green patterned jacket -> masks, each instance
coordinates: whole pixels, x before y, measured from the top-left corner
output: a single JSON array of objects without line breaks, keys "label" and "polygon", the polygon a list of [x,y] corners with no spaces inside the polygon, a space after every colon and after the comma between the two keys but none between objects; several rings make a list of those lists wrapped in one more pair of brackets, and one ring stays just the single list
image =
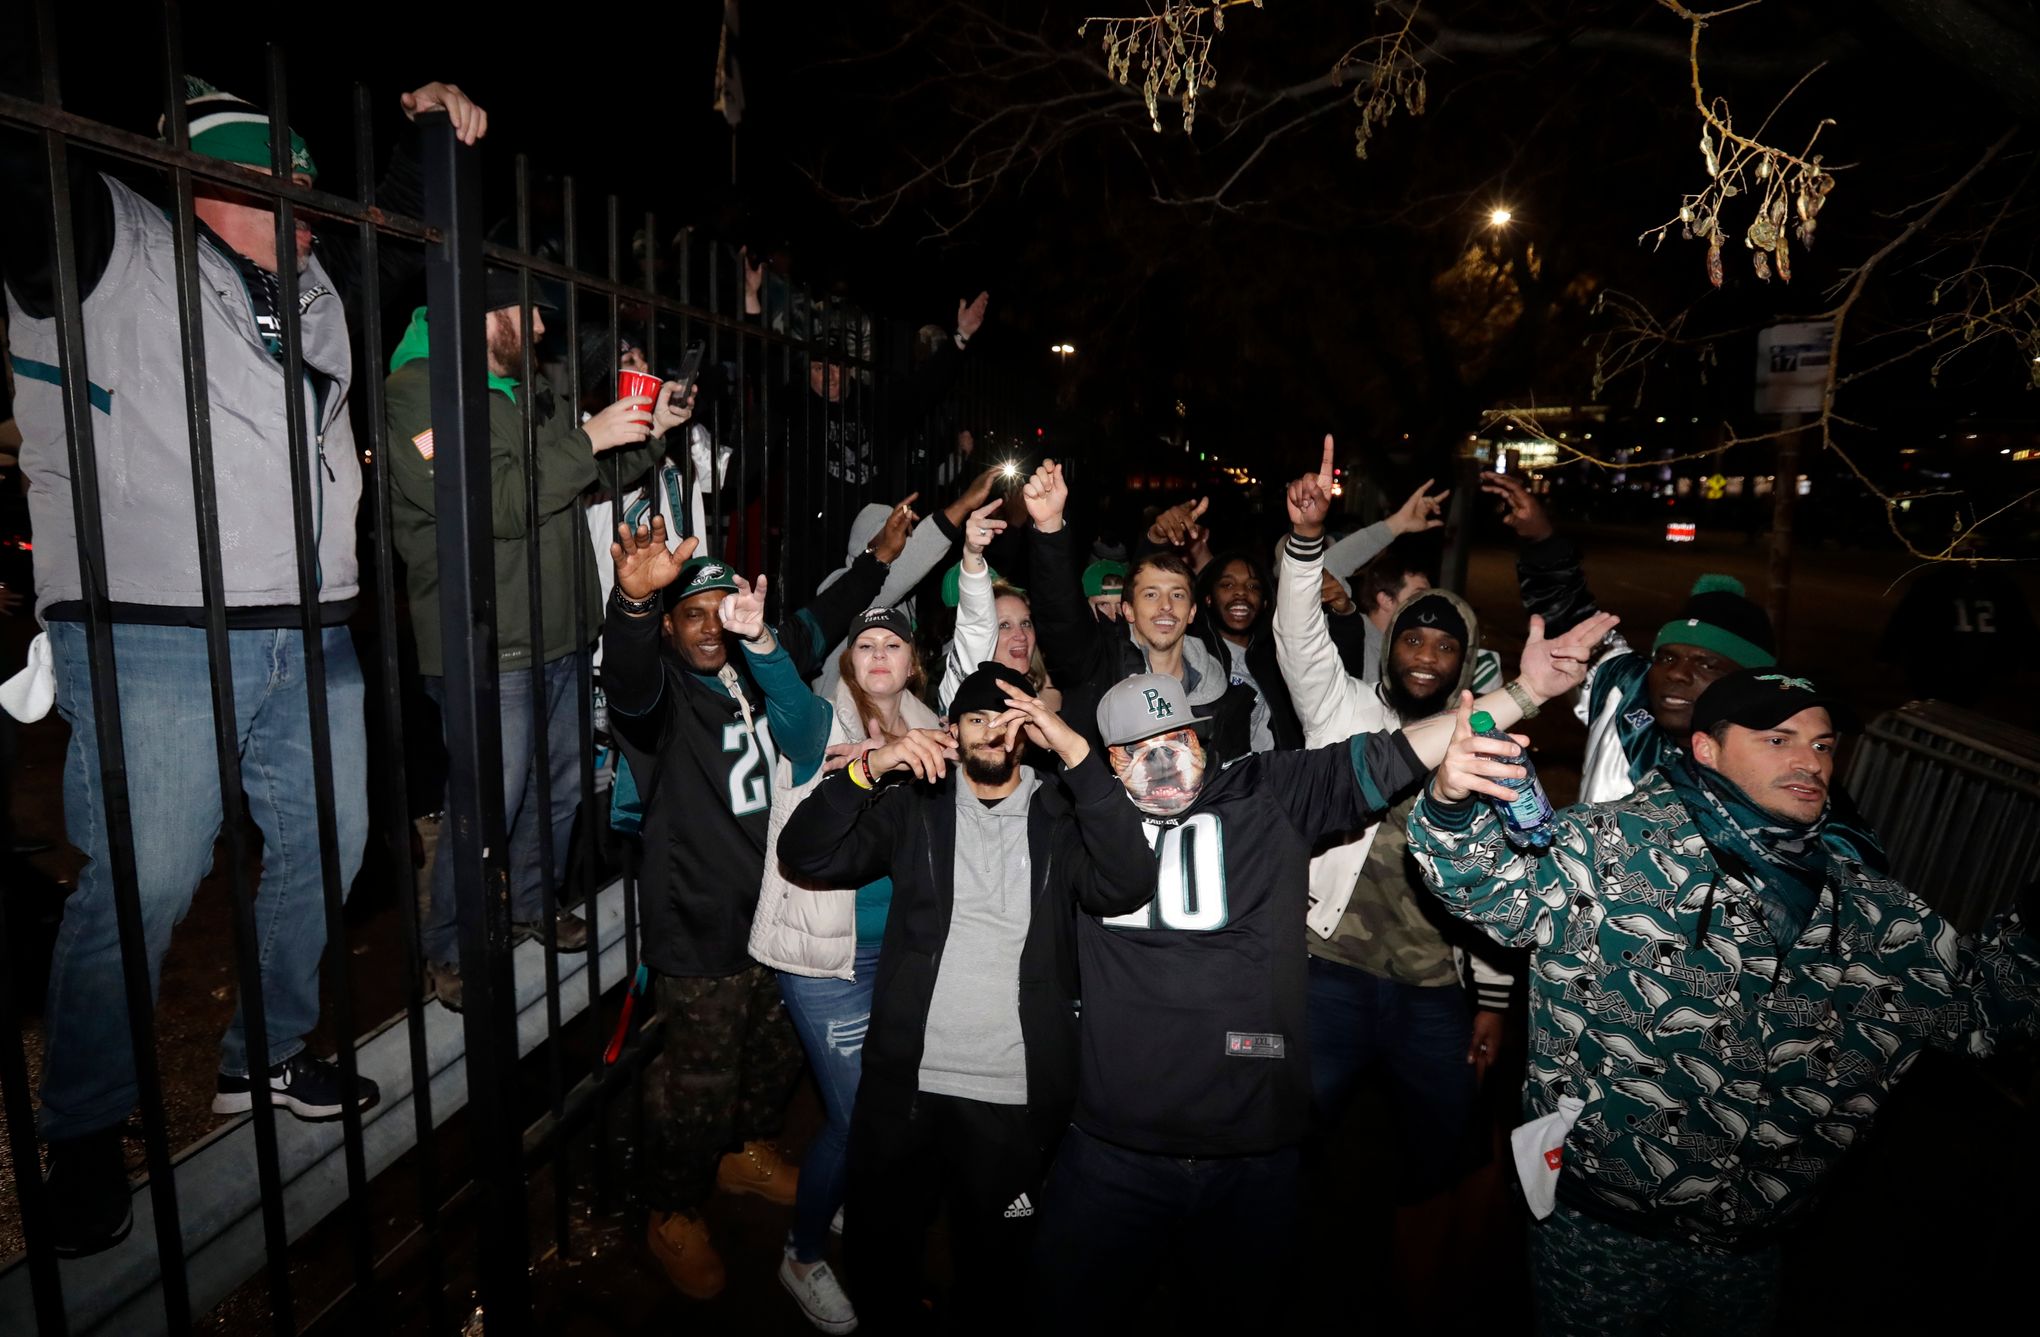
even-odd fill
[{"label": "green patterned jacket", "polygon": [[1426,792],[1409,819],[1410,844],[1428,883],[1452,912],[1508,946],[1533,948],[1529,978],[1530,1056],[1524,1103],[1530,1118],[1552,1112],[1563,1093],[1587,1103],[1564,1148],[1560,1198],[1581,1210],[1651,1236],[1733,1247],[1759,1238],[1803,1211],[1849,1148],[1866,1135],[1887,1093],[1927,1045],[1983,1056],[2009,1035],[2040,1029],[2040,945],[2014,910],[1968,940],[1902,886],[1849,862],[1825,889],[1799,940],[1781,952],[1741,885],[1720,872],[1668,781],[1655,771],[1626,799],[1566,809],[1553,848],[1535,859],[1512,848],[1486,802],[1445,806]]}]

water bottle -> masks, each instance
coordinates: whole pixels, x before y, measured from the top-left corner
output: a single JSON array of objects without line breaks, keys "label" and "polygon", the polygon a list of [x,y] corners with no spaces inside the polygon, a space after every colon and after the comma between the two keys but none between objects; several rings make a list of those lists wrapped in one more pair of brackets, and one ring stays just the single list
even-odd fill
[{"label": "water bottle", "polygon": [[[1515,791],[1516,798],[1507,802],[1491,798],[1487,800],[1501,818],[1508,840],[1517,848],[1548,848],[1554,840],[1554,811],[1538,778],[1526,748],[1509,761],[1524,768],[1525,774],[1522,778],[1496,778],[1498,783]],[[1514,744],[1508,734],[1496,727],[1491,715],[1481,710],[1472,714],[1470,724],[1476,734]]]}]

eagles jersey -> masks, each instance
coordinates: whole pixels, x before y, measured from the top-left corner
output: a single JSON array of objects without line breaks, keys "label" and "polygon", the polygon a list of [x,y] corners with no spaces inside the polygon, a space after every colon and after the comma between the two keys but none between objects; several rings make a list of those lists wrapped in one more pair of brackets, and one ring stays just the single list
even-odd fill
[{"label": "eagles jersey", "polygon": [[1321,837],[1371,824],[1427,773],[1401,734],[1364,734],[1320,749],[1252,754],[1209,776],[1197,800],[1184,814],[1143,824],[1156,857],[1155,897],[1136,912],[1107,919],[1080,916],[1078,945],[1083,992],[1080,1074],[1075,1124],[1096,1137],[1136,1150],[1184,1157],[1266,1153],[1301,1141],[1309,1117],[1310,1089],[1305,1020],[1307,956],[1303,949],[1310,856]]}]

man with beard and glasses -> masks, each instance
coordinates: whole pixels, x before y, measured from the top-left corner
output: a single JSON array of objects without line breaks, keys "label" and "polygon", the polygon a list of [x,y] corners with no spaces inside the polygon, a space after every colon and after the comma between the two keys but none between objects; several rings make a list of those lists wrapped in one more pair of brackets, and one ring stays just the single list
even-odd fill
[{"label": "man with beard and glasses", "polygon": [[[921,1262],[928,1231],[945,1202],[956,1283],[952,1327],[967,1332],[1015,1331],[1027,1312],[1026,1270],[1045,1169],[1068,1120],[1077,1081],[1076,910],[1103,917],[1128,912],[1149,898],[1154,870],[1137,813],[1089,743],[1029,693],[1025,677],[1005,665],[985,663],[961,683],[952,704],[949,730],[913,730],[825,780],[798,808],[778,836],[778,854],[789,870],[828,886],[855,886],[889,874],[893,898],[879,958],[851,1134],[845,1245],[851,1287],[860,1321],[883,1333],[908,1329],[920,1318]],[[1019,762],[1024,739],[1060,759],[1061,785]],[[961,782],[948,772],[961,759]]]},{"label": "man with beard and glasses", "polygon": [[1427,882],[1449,911],[1506,944],[1531,949],[1532,1053],[1514,1154],[1534,1216],[1531,1267],[1538,1333],[1768,1332],[1777,1318],[1783,1230],[1807,1221],[1821,1192],[1856,1142],[1867,1140],[1888,1092],[1928,1047],[1980,1056],[2040,1032],[2040,953],[2034,892],[1970,939],[1891,878],[1874,843],[1839,818],[1831,802],[1836,745],[1850,712],[1807,678],[1745,669],[1717,680],[1697,700],[1680,752],[1621,800],[1578,805],[1557,815],[1555,843],[1544,853],[1511,847],[1490,799],[1509,799],[1520,743],[1473,734],[1470,703],[1459,706],[1449,753],[1410,817],[1407,834]]},{"label": "man with beard and glasses", "polygon": [[[620,399],[577,427],[541,376],[524,386],[526,316],[533,345],[544,337],[550,304],[534,279],[528,311],[517,274],[492,267],[484,276],[489,434],[503,789],[514,938],[543,937],[541,841],[550,842],[554,872],[563,871],[580,794],[577,656],[595,641],[602,628],[602,597],[592,561],[582,560],[581,493],[597,481],[597,457],[613,454],[619,476],[632,479],[662,455],[666,435],[691,417],[692,393],[676,404],[671,383],[661,387],[656,403],[642,397]],[[427,695],[443,706],[444,687],[436,539],[435,437],[431,414],[430,338],[426,308],[419,307],[392,356],[386,393],[387,455],[392,482],[392,538],[405,567],[419,669]],[[435,861],[420,944],[430,983],[443,1005],[458,1011],[462,997],[452,860]],[[577,915],[560,912],[553,946],[562,951],[586,951],[587,927]],[[528,532],[528,470],[536,469],[538,530],[535,544]],[[538,561],[543,627],[534,625],[528,564]],[[532,664],[543,665],[543,697],[534,708]],[[543,729],[549,774],[538,773],[536,739]],[[529,412],[535,440],[527,451],[523,419]]]},{"label": "man with beard and glasses", "polygon": [[[1690,729],[1694,703],[1712,682],[1740,668],[1764,668],[1776,663],[1776,638],[1767,612],[1747,597],[1742,583],[1729,575],[1707,574],[1696,579],[1684,610],[1660,629],[1648,654],[1637,653],[1620,635],[1612,636],[1577,697],[1573,713],[1589,728],[1579,791],[1582,802],[1614,800],[1634,790],[1653,769],[1680,756]],[[1524,542],[1517,561],[1523,606],[1557,629],[1569,628],[1598,609],[1587,583],[1579,548],[1555,530],[1543,502],[1515,477],[1484,472],[1482,489],[1502,499],[1504,521]]]},{"label": "man with beard and glasses", "polygon": [[[1079,916],[1077,940],[1084,991],[1077,1107],[1048,1184],[1048,1213],[1035,1263],[1044,1333],[1122,1332],[1167,1258],[1201,1269],[1220,1261],[1233,1284],[1196,1289],[1240,1331],[1285,1287],[1296,1215],[1299,1152],[1311,1113],[1306,956],[1302,951],[1311,852],[1325,838],[1378,821],[1443,756],[1452,725],[1443,717],[1361,734],[1311,751],[1255,753],[1218,769],[1202,736],[1209,727],[1176,677],[1153,672],[1129,677],[1103,694],[1096,723],[1126,796],[1139,811],[1154,854],[1150,900],[1125,914]],[[1605,616],[1552,643],[1532,624],[1521,681],[1481,703],[1504,722],[1575,685],[1585,673],[1585,655],[1614,622]]]},{"label": "man with beard and glasses", "polygon": [[[1381,818],[1324,843],[1311,861],[1307,933],[1311,1080],[1318,1131],[1328,1134],[1365,1078],[1378,1074],[1388,1088],[1396,1138],[1390,1181],[1397,1204],[1394,1274],[1406,1318],[1449,1312],[1439,1289],[1452,1253],[1456,1183],[1486,1156],[1482,1122],[1478,1119],[1480,1083],[1500,1048],[1513,977],[1490,960],[1497,951],[1440,911],[1409,858],[1402,828],[1416,797],[1411,793]],[[1386,616],[1381,681],[1371,684],[1348,672],[1317,602],[1323,579],[1324,527],[1331,480],[1322,473],[1301,478],[1288,492],[1292,530],[1280,557],[1274,632],[1276,654],[1311,747],[1436,717],[1474,683],[1481,627],[1473,609],[1455,594],[1421,583]],[[1471,1003],[1464,979],[1469,962],[1474,986]],[[1533,703],[1526,693],[1517,699],[1527,715]]]},{"label": "man with beard and glasses", "polygon": [[[83,364],[67,368],[90,420],[104,542],[103,606],[112,628],[139,913],[152,992],[173,933],[212,861],[224,814],[211,701],[216,673],[231,680],[241,785],[262,838],[262,876],[253,909],[269,1052],[250,1055],[239,1010],[223,1036],[213,1111],[237,1115],[263,1099],[305,1120],[330,1120],[377,1103],[377,1085],[305,1049],[320,1016],[320,964],[328,943],[307,672],[306,602],[324,663],[336,882],[344,896],[360,868],[369,828],[363,679],[347,624],[361,592],[356,547],[361,475],[349,398],[356,378],[347,311],[367,278],[351,224],[318,240],[308,210],[279,257],[275,200],[209,179],[194,180],[191,333],[201,341],[221,563],[216,598],[226,606],[228,664],[210,661],[186,393],[190,366],[180,328],[180,276],[173,213],[96,154],[72,151],[65,189],[71,219],[70,282],[81,305]],[[0,135],[0,243],[38,604],[49,656],[42,681],[71,730],[62,786],[69,833],[86,859],[63,909],[48,987],[39,1128],[50,1143],[51,1241],[61,1257],[95,1253],[121,1242],[133,1225],[121,1132],[137,1095],[125,988],[85,620],[85,571],[76,539],[59,275],[47,160],[32,136]],[[190,151],[262,175],[274,171],[270,116],[252,103],[188,78],[184,106]],[[0,91],[34,101],[32,5],[0,5]],[[433,82],[401,96],[406,117],[443,111],[468,145],[486,134],[487,114],[455,86]],[[399,214],[423,208],[415,134],[399,135],[377,199]],[[294,395],[303,411],[297,448],[309,482],[312,590],[301,580],[290,422]],[[302,381],[287,383],[284,279],[294,272]],[[416,273],[419,249],[386,244],[379,252],[385,285]],[[303,138],[290,133],[286,169],[295,185],[311,187],[318,170]]]}]

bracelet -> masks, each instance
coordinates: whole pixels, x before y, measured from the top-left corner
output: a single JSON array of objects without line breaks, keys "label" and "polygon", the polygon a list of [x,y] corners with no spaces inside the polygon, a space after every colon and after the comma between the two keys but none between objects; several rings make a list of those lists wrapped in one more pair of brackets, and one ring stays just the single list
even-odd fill
[{"label": "bracelet", "polygon": [[1521,708],[1523,720],[1534,719],[1539,712],[1540,706],[1518,680],[1512,680],[1505,684],[1505,692]]},{"label": "bracelet", "polygon": [[612,587],[611,600],[618,610],[635,617],[641,617],[660,610],[661,598],[657,591],[643,600],[636,600],[627,596],[619,584]]},{"label": "bracelet", "polygon": [[861,789],[871,792],[875,787],[863,757],[852,758],[845,770],[851,782]]}]

